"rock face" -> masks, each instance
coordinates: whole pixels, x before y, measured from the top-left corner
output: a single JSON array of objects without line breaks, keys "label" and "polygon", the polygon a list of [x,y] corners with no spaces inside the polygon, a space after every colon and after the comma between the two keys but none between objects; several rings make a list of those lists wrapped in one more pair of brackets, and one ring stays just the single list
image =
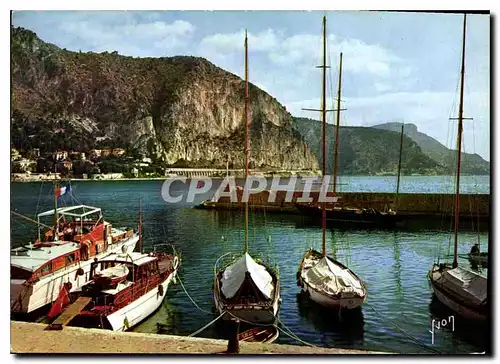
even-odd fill
[{"label": "rock face", "polygon": [[[368,127],[346,127],[340,127],[339,142],[339,174],[356,175],[391,174],[397,174],[400,148],[400,133]],[[418,144],[405,135],[403,143],[402,164],[402,174],[442,174],[444,169],[440,164],[424,153]],[[322,125],[320,121],[304,118],[293,118],[293,125],[304,137],[308,144],[318,157],[318,163],[322,164],[321,145]],[[328,124],[326,132],[327,142],[327,156],[326,160],[327,172],[333,174],[335,136],[334,125]]]},{"label": "rock face", "polygon": [[[42,41],[33,32],[20,28],[12,28],[12,142],[17,149],[39,148],[44,151],[66,148],[74,150],[87,150],[92,148],[121,147],[144,154],[164,165],[181,165],[225,168],[227,160],[235,168],[242,167],[244,162],[244,80],[219,68],[200,57],[139,58],[126,57],[113,53],[81,53],[68,51]],[[250,132],[251,164],[253,168],[268,167],[291,169],[318,169],[317,160],[300,135],[291,126],[291,115],[270,95],[250,83]]]},{"label": "rock face", "polygon": [[[445,167],[445,173],[453,174],[456,173],[456,150],[449,149],[435,139],[423,133],[418,131],[417,126],[413,124],[405,124],[404,129],[404,133],[418,144],[424,153]],[[490,174],[490,164],[477,154],[472,154],[461,152],[461,173],[475,175],[486,175]],[[374,126],[375,129],[388,130],[400,132],[402,123],[392,122]]]}]

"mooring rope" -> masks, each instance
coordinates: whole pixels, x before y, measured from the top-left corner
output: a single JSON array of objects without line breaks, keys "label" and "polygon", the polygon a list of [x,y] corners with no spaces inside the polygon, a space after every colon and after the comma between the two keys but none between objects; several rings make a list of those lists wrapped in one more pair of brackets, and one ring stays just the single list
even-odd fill
[{"label": "mooring rope", "polygon": [[[278,323],[282,325],[284,327],[280,328],[279,326],[275,326],[279,329],[281,329],[281,331],[290,337],[308,346],[313,347],[319,347],[305,341],[301,339],[295,334],[292,331],[292,330],[287,327],[282,321],[277,318]],[[288,330],[290,332],[286,332],[284,329]]]},{"label": "mooring rope", "polygon": [[261,327],[273,326],[280,330],[288,336],[306,345],[307,346],[316,347],[318,347],[301,339],[288,328],[284,323],[280,321],[278,317],[275,319],[279,322],[278,323],[282,325],[282,327],[277,326],[279,325],[273,324],[275,325],[264,324],[248,321],[239,317],[236,316],[229,311],[226,311],[229,315],[245,323],[255,326],[263,326]]},{"label": "mooring rope", "polygon": [[272,326],[274,325],[265,324],[254,322],[248,321],[239,317],[235,315],[229,311],[226,311],[226,313],[227,313],[234,318],[238,319],[238,320],[251,325],[256,326],[264,326],[262,327],[268,326]]},{"label": "mooring rope", "polygon": [[206,325],[201,328],[195,332],[187,336],[190,337],[191,337],[196,335],[204,330],[210,326],[222,317],[226,312],[222,312],[218,317],[210,322]]},{"label": "mooring rope", "polygon": [[[427,345],[407,332],[389,319],[386,319],[391,325],[410,339],[414,341],[417,344],[423,347],[424,348],[432,351],[439,354],[443,354],[442,352]],[[385,317],[376,309],[371,305],[365,302],[364,305],[366,305],[369,307],[381,317]]]},{"label": "mooring rope", "polygon": [[205,310],[200,307],[192,298],[187,291],[180,278],[179,275],[176,275],[176,277],[183,289],[186,294],[193,304],[201,311],[205,313],[212,314],[212,312],[208,311]]},{"label": "mooring rope", "polygon": [[313,345],[302,340],[296,336],[292,333],[290,333],[286,331],[278,326],[276,326],[280,331],[289,337],[293,339],[306,345],[307,346],[314,347],[318,347],[314,345]]}]

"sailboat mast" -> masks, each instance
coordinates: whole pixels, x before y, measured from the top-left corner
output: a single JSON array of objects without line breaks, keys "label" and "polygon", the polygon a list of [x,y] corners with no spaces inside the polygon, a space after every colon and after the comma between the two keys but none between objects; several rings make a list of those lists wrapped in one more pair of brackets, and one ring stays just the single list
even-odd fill
[{"label": "sailboat mast", "polygon": [[138,232],[139,237],[138,241],[138,251],[142,253],[142,206],[141,199],[139,199],[139,213]]},{"label": "sailboat mast", "polygon": [[463,109],[464,87],[465,65],[465,51],[466,29],[466,14],[464,14],[463,26],[462,49],[461,79],[460,86],[460,97],[458,121],[457,144],[457,165],[456,188],[454,210],[455,208],[454,247],[453,269],[458,266],[458,238],[459,216],[459,198],[460,192],[459,188],[460,184],[461,149],[463,128]]},{"label": "sailboat mast", "polygon": [[341,97],[341,91],[342,69],[342,58],[343,54],[340,53],[339,76],[338,84],[337,101],[337,107],[336,130],[336,137],[334,155],[334,173],[333,190],[334,196],[336,193],[337,180],[338,166],[338,160],[339,138],[340,113],[341,109],[340,107]]},{"label": "sailboat mast", "polygon": [[[322,173],[324,179],[326,172],[326,15],[323,18],[323,48],[322,81],[322,108],[321,112],[322,116]],[[322,252],[323,256],[326,256],[326,206],[324,201],[322,204]]]},{"label": "sailboat mast", "polygon": [[402,156],[403,145],[404,135],[404,123],[401,127],[400,146],[399,157],[398,166],[397,181],[395,208],[396,212],[398,209],[399,194],[400,184],[400,176],[401,172]]},{"label": "sailboat mast", "polygon": [[[245,186],[247,181],[249,173],[249,149],[248,126],[248,107],[249,101],[248,78],[248,43],[247,32],[245,29],[245,113],[244,117],[245,127]],[[245,253],[248,253],[248,201],[245,201]]]},{"label": "sailboat mast", "polygon": [[57,202],[57,170],[56,172],[57,164],[57,160],[54,164],[54,171],[55,173],[53,186],[54,192],[54,219],[53,223],[54,229],[54,241],[58,241],[58,223]]}]

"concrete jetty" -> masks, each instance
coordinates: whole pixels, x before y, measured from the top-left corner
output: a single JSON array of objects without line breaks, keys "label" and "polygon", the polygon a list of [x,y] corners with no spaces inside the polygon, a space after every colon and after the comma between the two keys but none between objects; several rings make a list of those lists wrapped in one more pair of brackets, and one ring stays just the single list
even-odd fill
[{"label": "concrete jetty", "polygon": [[[41,353],[80,354],[225,354],[228,341],[224,340],[129,332],[117,333],[111,331],[96,329],[88,329],[73,327],[66,327],[62,330],[56,331],[45,330],[46,324],[11,321],[11,353],[18,354],[37,354]],[[352,354],[356,355],[365,354],[389,354],[383,352],[330,348],[326,348],[273,344],[265,344],[240,342],[240,354],[324,354],[337,355]]]},{"label": "concrete jetty", "polygon": [[[433,220],[438,221],[452,217],[454,213],[454,194],[403,193],[398,196],[398,206],[395,206],[395,194],[391,193],[350,192],[352,193],[337,193],[341,203],[349,206],[363,208],[373,208],[381,211],[394,210],[406,220],[412,221],[416,220],[423,221]],[[490,194],[460,194],[460,218],[464,223],[471,222],[475,224],[480,222],[483,229],[489,225],[490,199]],[[302,197],[302,191],[294,191],[291,202],[286,202],[286,191],[278,191],[274,196],[274,201],[270,202],[269,197],[269,190],[249,196],[249,208],[255,210],[299,214],[295,204],[298,198]],[[218,202],[202,204],[200,208],[227,210],[238,210],[243,208],[243,203],[230,201],[228,197],[221,197]],[[318,192],[311,192],[310,196],[315,202],[318,197]],[[237,192],[238,201],[241,200],[242,192]],[[329,192],[328,197],[333,193]]]}]

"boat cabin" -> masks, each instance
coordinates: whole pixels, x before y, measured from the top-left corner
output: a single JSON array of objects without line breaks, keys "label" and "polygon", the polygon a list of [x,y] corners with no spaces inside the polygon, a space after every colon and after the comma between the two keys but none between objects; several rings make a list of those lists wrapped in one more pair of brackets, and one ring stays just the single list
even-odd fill
[{"label": "boat cabin", "polygon": [[54,242],[61,240],[70,241],[81,241],[88,239],[92,241],[101,240],[106,240],[104,236],[105,232],[110,232],[111,226],[105,230],[104,227],[105,222],[100,208],[82,205],[65,207],[55,210],[51,210],[38,214],[37,220],[40,225],[40,218],[45,217],[51,217],[54,225],[46,232],[42,238],[39,229],[37,243],[40,245],[49,245]]},{"label": "boat cabin", "polygon": [[47,231],[42,240],[40,230],[38,239],[35,243],[11,249],[11,279],[35,282],[47,275],[76,264],[81,261],[87,261],[106,251],[109,245],[119,240],[133,235],[133,229],[116,229],[108,222],[104,221],[101,209],[89,206],[81,205],[62,208],[41,213],[37,217],[39,223],[41,217],[56,216],[56,225]]},{"label": "boat cabin", "polygon": [[156,288],[165,277],[173,271],[172,261],[161,256],[135,252],[128,254],[112,254],[103,259],[92,263],[90,273],[90,281],[82,287],[82,291],[85,296],[93,297],[94,307],[97,311],[113,311],[124,306],[137,299],[152,289]]}]

